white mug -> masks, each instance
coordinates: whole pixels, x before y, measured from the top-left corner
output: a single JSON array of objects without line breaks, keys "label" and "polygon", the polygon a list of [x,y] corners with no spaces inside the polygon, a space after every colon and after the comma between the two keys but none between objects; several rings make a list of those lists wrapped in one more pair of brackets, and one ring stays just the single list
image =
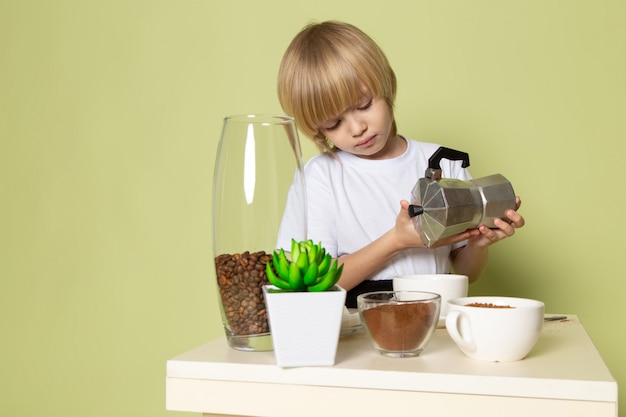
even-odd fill
[{"label": "white mug", "polygon": [[441,296],[440,327],[444,326],[448,308],[447,303],[449,299],[468,296],[468,277],[464,275],[448,274],[408,274],[406,275],[398,275],[393,278],[393,287],[394,291],[421,291],[437,293]]},{"label": "white mug", "polygon": [[536,300],[510,297],[484,296],[480,297],[465,297],[448,300],[448,313],[446,319],[446,329],[453,340],[464,354],[471,358],[486,361],[495,361],[504,362],[520,360],[527,356],[539,339],[543,325],[544,303]]}]

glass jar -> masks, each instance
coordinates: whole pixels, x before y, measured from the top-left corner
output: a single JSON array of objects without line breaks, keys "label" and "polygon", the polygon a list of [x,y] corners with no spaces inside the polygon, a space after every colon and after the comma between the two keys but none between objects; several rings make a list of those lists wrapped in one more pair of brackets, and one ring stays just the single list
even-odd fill
[{"label": "glass jar", "polygon": [[238,350],[262,351],[272,349],[272,344],[262,286],[268,283],[265,272],[265,265],[276,248],[278,232],[288,196],[291,204],[296,204],[300,207],[302,230],[292,231],[292,238],[300,241],[306,238],[306,205],[301,147],[293,118],[277,115],[239,115],[225,118],[216,158],[213,189],[213,247],[221,315],[229,346]]}]

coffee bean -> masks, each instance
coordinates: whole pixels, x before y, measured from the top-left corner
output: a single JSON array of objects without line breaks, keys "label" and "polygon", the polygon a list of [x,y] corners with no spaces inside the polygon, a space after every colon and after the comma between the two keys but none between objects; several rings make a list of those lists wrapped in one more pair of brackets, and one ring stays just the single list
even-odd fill
[{"label": "coffee bean", "polygon": [[268,284],[265,272],[266,264],[271,258],[271,254],[261,251],[253,253],[247,251],[240,254],[223,254],[216,257],[215,261],[217,280],[222,307],[230,332],[235,335],[252,335],[270,332],[267,320],[267,313],[262,290],[263,285]]}]

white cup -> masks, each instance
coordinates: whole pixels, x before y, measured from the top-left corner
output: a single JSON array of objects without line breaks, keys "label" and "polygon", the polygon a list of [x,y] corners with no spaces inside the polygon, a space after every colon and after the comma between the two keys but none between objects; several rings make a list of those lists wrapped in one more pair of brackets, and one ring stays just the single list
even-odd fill
[{"label": "white cup", "polygon": [[539,339],[543,325],[544,303],[540,301],[521,298],[489,296],[464,297],[448,300],[448,313],[446,319],[446,327],[450,336],[464,354],[471,358],[486,361],[493,361],[504,362],[520,360],[527,356]]},{"label": "white cup", "polygon": [[441,306],[439,328],[444,326],[448,308],[448,300],[460,297],[464,297],[468,295],[468,277],[464,275],[446,274],[409,274],[405,275],[398,275],[393,278],[393,291],[421,291],[437,293],[441,296]]}]

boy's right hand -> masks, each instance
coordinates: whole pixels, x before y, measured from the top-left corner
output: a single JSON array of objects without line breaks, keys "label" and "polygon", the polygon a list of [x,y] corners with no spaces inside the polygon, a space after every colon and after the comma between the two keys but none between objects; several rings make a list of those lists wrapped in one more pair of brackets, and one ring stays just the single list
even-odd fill
[{"label": "boy's right hand", "polygon": [[[396,219],[396,231],[399,245],[403,248],[426,248],[425,244],[422,240],[415,226],[414,220],[408,213],[409,202],[405,200],[400,201],[401,208],[400,212]],[[443,238],[433,243],[430,247],[432,249],[443,246],[453,245],[453,244],[464,241],[472,237],[479,236],[480,232],[476,227],[457,234]]]}]

